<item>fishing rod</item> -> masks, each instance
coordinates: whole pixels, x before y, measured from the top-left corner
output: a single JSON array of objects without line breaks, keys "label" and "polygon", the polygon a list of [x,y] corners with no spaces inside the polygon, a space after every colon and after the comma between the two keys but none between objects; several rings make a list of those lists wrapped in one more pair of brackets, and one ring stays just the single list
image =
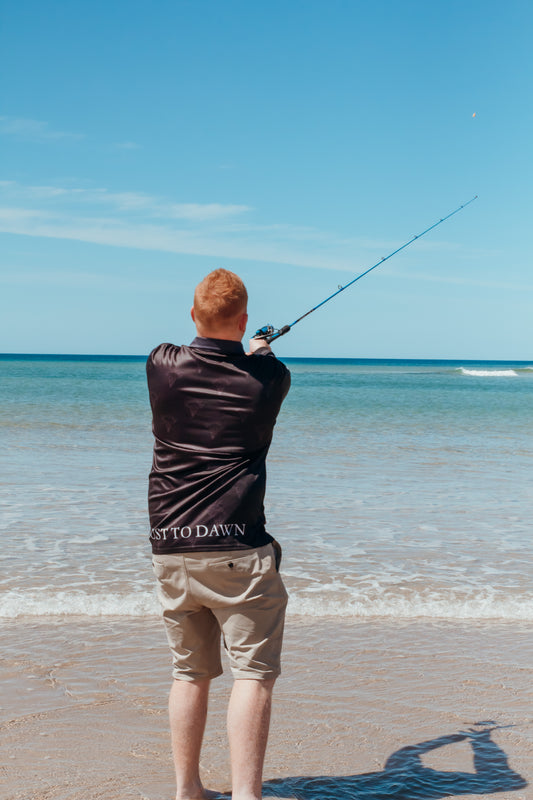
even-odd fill
[{"label": "fishing rod", "polygon": [[344,286],[339,285],[338,290],[299,317],[293,322],[276,330],[272,325],[266,325],[255,332],[254,339],[263,339],[269,343],[289,332],[296,324],[341,293],[365,276],[414,242],[419,239],[473,202],[477,197],[477,195],[420,233],[414,236],[408,241],[386,256],[380,259],[377,263],[358,275],[352,280]]}]

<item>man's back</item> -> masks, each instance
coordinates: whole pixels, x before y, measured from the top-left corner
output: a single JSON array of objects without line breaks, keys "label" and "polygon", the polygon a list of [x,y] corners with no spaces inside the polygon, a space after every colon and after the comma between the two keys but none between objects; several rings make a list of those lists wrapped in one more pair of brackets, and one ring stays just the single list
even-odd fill
[{"label": "man's back", "polygon": [[290,375],[286,367],[268,351],[250,356],[245,355],[241,343],[220,340],[198,338],[189,346],[161,345],[152,352],[146,365],[153,417],[154,457],[149,486],[149,503],[152,547],[155,553],[197,550],[224,550],[263,546],[273,540],[265,530],[263,503],[266,478],[265,463],[277,415],[290,384]]}]

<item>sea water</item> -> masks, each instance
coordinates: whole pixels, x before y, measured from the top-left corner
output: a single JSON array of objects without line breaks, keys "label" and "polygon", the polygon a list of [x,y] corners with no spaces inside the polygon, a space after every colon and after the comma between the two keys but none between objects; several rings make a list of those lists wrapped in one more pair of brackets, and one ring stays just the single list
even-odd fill
[{"label": "sea water", "polygon": [[[283,545],[282,573],[290,594],[289,614],[313,617],[527,621],[533,619],[533,547],[530,521],[533,498],[533,365],[528,363],[303,359],[285,359],[292,373],[292,387],[279,416],[268,461],[267,528]],[[151,569],[147,507],[147,479],[151,463],[151,420],[143,357],[20,356],[0,356],[0,424],[3,458],[0,499],[2,548],[0,554],[0,617],[149,616],[158,613]]]}]

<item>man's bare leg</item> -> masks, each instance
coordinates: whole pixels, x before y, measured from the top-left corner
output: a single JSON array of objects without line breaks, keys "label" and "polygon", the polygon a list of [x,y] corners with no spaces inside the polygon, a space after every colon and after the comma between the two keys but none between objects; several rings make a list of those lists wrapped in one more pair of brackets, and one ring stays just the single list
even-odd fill
[{"label": "man's bare leg", "polygon": [[192,681],[182,680],[174,680],[169,696],[169,712],[172,748],[177,784],[176,800],[202,800],[211,795],[203,789],[199,774],[200,754],[207,714],[210,679]]},{"label": "man's bare leg", "polygon": [[228,709],[228,734],[230,745],[232,772],[232,800],[260,800],[262,796],[262,772],[269,730],[272,692],[275,680],[236,679],[234,684]]}]

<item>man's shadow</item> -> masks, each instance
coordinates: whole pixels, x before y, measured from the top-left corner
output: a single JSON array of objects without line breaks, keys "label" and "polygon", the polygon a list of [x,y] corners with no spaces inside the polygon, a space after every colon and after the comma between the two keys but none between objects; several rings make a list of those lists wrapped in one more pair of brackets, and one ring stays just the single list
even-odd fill
[{"label": "man's shadow", "polygon": [[[492,793],[521,789],[528,785],[524,779],[510,768],[506,754],[490,737],[496,726],[460,732],[402,748],[389,756],[383,771],[346,776],[291,777],[268,781],[263,784],[264,794],[268,796],[295,798],[299,800],[391,800],[437,800],[455,795]],[[436,770],[423,765],[421,756],[435,749],[467,739],[473,749],[474,773]]]}]

